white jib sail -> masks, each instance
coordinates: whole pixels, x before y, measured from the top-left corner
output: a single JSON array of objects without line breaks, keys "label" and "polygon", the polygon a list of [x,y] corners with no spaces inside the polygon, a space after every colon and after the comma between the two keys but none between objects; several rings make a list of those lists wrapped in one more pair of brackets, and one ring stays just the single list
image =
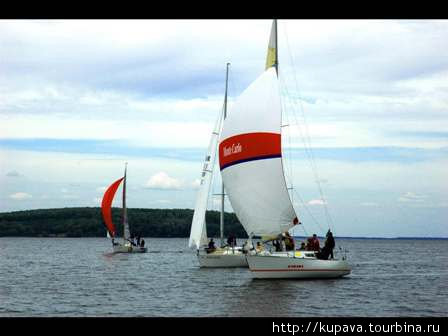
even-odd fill
[{"label": "white jib sail", "polygon": [[198,249],[203,245],[207,244],[207,239],[206,222],[205,218],[209,194],[216,158],[216,154],[223,113],[221,112],[215,124],[210,141],[206,157],[204,161],[203,169],[201,175],[199,190],[197,195],[195,208],[193,216],[189,242],[189,248],[195,247]]},{"label": "white jib sail", "polygon": [[271,235],[286,231],[298,222],[297,217],[289,196],[283,170],[281,154],[281,101],[275,67],[271,67],[253,82],[240,96],[229,111],[223,125],[219,148],[219,158],[222,177],[229,199],[238,218],[249,235]]}]

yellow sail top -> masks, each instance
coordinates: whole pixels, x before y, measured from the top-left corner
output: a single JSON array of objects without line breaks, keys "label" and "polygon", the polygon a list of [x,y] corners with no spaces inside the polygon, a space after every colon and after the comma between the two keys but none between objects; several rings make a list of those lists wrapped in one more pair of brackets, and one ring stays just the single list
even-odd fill
[{"label": "yellow sail top", "polygon": [[266,70],[273,66],[275,66],[277,62],[276,57],[276,50],[277,40],[276,42],[277,36],[277,28],[276,21],[274,20],[272,25],[270,38],[268,46],[268,49],[266,61]]}]

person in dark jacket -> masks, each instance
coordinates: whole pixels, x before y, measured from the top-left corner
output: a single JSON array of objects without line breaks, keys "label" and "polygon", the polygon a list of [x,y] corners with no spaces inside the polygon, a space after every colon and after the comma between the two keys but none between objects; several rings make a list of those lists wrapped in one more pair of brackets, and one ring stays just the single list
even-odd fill
[{"label": "person in dark jacket", "polygon": [[314,251],[314,247],[312,237],[308,237],[310,238],[307,238],[306,250],[309,251]]},{"label": "person in dark jacket", "polygon": [[329,229],[326,236],[327,238],[325,243],[325,247],[328,249],[329,255],[332,258],[330,259],[334,259],[333,249],[335,248],[335,241],[332,233]]},{"label": "person in dark jacket", "polygon": [[319,240],[316,234],[313,234],[312,241],[313,250],[316,251],[320,251],[320,245]]},{"label": "person in dark jacket", "polygon": [[136,246],[135,239],[133,235],[131,235],[129,239],[127,239],[130,243],[132,246]]},{"label": "person in dark jacket", "polygon": [[232,239],[231,234],[227,239],[227,245],[231,247],[232,245]]},{"label": "person in dark jacket", "polygon": [[286,232],[285,235],[285,245],[286,251],[290,251],[295,249],[294,241],[292,237],[290,236],[289,232]]},{"label": "person in dark jacket", "polygon": [[212,237],[208,243],[207,253],[210,253],[216,250],[215,241],[213,239]]},{"label": "person in dark jacket", "polygon": [[335,246],[335,243],[334,238],[330,230],[329,229],[326,236],[326,240],[324,246],[321,251],[316,253],[316,257],[319,259],[327,260],[331,255],[331,259],[334,259],[333,250]]},{"label": "person in dark jacket", "polygon": [[236,245],[236,237],[233,233],[231,234],[230,234],[227,240],[227,242],[228,246],[233,247],[237,246]]}]

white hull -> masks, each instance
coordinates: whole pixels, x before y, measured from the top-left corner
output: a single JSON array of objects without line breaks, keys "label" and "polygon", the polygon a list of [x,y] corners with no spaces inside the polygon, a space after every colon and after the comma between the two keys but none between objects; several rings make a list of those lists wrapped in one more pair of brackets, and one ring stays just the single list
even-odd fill
[{"label": "white hull", "polygon": [[113,248],[114,253],[146,253],[147,251],[147,247],[143,247],[128,245],[114,245]]},{"label": "white hull", "polygon": [[346,260],[323,260],[315,258],[297,257],[292,253],[272,254],[268,253],[264,255],[247,255],[246,258],[251,272],[254,278],[299,278],[303,279],[310,278],[338,278],[350,274],[351,268]]},{"label": "white hull", "polygon": [[198,254],[198,259],[200,267],[209,268],[223,268],[244,267],[248,267],[245,254],[243,254],[240,248],[233,249],[229,248],[222,249],[218,249],[214,252],[207,254],[205,250],[201,250]]}]

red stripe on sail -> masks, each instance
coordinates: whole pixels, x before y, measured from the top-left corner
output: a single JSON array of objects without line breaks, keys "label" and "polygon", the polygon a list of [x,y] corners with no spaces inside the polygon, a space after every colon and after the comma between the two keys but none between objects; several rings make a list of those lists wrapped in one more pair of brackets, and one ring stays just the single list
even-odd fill
[{"label": "red stripe on sail", "polygon": [[104,194],[101,206],[102,208],[102,213],[105,224],[108,230],[111,237],[115,237],[115,227],[112,221],[111,206],[113,199],[118,188],[121,182],[124,178],[125,177],[123,177],[111,184]]},{"label": "red stripe on sail", "polygon": [[281,134],[276,133],[258,132],[253,133],[249,133],[233,136],[222,141],[219,146],[219,156],[220,168],[221,170],[229,166],[240,163],[255,160],[274,158],[281,157]]}]

